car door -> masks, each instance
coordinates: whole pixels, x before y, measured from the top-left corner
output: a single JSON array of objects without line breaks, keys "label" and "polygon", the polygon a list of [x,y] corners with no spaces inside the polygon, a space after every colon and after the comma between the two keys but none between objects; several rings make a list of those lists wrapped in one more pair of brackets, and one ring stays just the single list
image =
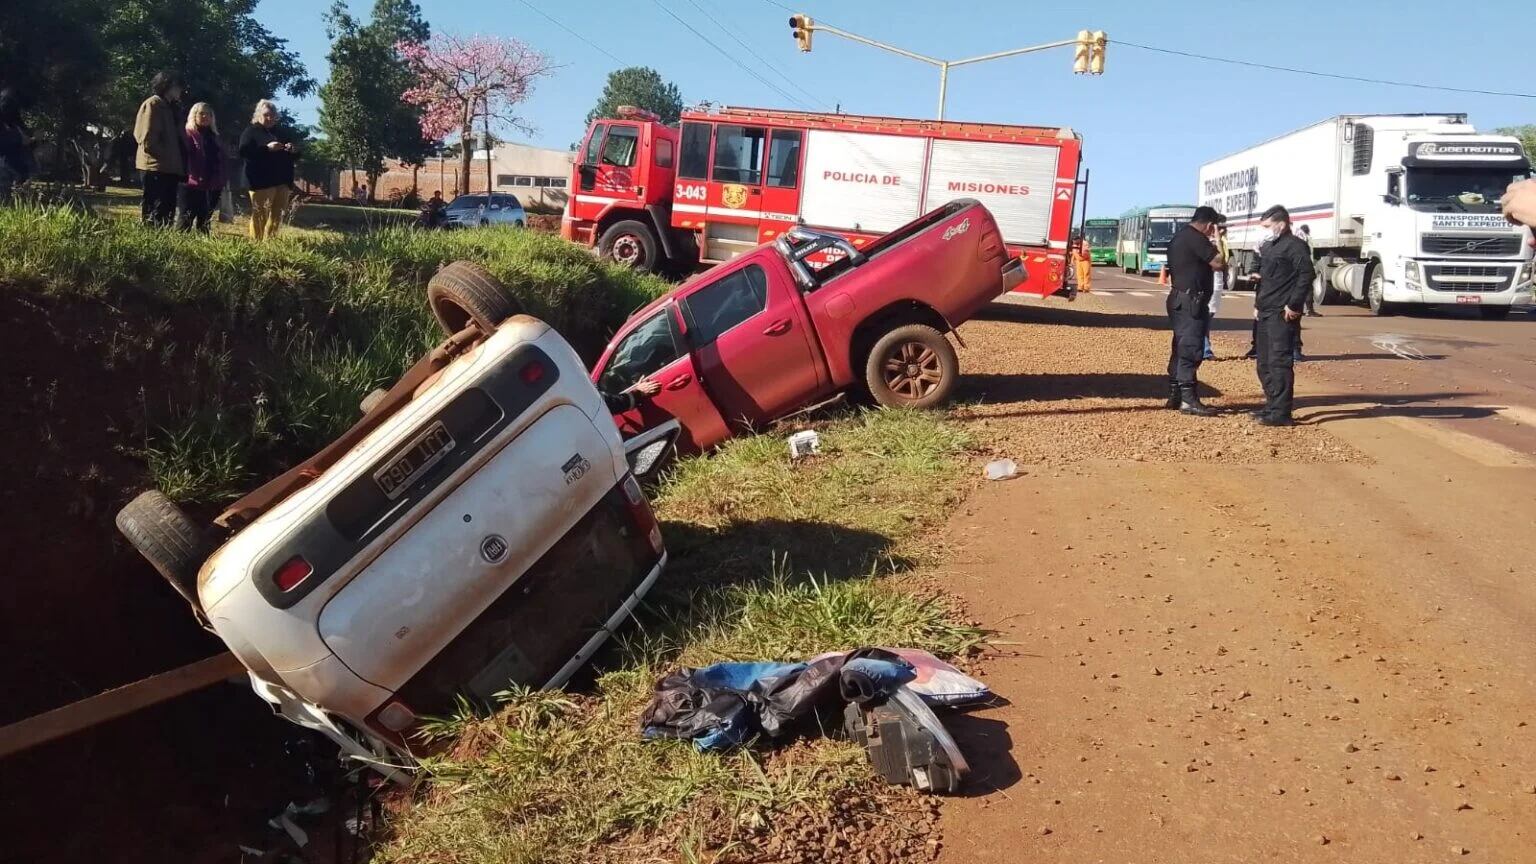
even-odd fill
[{"label": "car door", "polygon": [[614,416],[621,430],[626,435],[638,434],[675,418],[682,427],[677,446],[681,452],[698,452],[729,438],[730,433],[698,374],[694,359],[685,348],[676,318],[676,307],[668,303],[632,327],[618,339],[596,376],[599,389],[608,394],[622,393],[642,377],[649,376],[661,384],[661,391],[650,397],[639,397],[636,409]]},{"label": "car door", "polygon": [[679,298],[689,342],[708,391],[729,424],[736,429],[756,428],[802,406],[820,392],[817,356],[804,307],[795,293],[796,288],[782,268],[764,266],[756,256],[725,270],[722,274]]}]

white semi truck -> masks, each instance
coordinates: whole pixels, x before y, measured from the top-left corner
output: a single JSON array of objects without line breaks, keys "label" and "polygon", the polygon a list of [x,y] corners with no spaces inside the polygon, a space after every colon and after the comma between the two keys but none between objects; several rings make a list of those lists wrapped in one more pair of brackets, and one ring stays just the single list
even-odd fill
[{"label": "white semi truck", "polygon": [[1258,223],[1264,210],[1278,203],[1290,210],[1295,227],[1308,226],[1318,275],[1312,292],[1317,303],[1340,299],[1366,302],[1375,314],[1388,314],[1406,304],[1476,305],[1485,318],[1503,318],[1514,306],[1532,304],[1532,252],[1529,229],[1512,226],[1501,216],[1498,200],[1510,182],[1528,176],[1531,165],[1517,138],[1476,133],[1463,114],[1415,114],[1411,115],[1342,115],[1270,140],[1200,167],[1197,200],[1227,215],[1234,262],[1240,279],[1258,269],[1255,251],[1264,234]]}]

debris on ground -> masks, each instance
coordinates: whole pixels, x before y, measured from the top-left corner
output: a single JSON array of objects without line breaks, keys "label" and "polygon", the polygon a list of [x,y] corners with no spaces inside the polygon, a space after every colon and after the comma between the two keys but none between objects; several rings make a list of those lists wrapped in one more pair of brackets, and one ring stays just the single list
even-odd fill
[{"label": "debris on ground", "polygon": [[984,472],[987,479],[994,481],[1010,479],[1018,475],[1018,466],[1013,460],[1004,458],[991,461],[985,467]]},{"label": "debris on ground", "polygon": [[807,456],[820,454],[820,437],[818,432],[814,430],[803,430],[792,434],[787,439],[790,458],[795,461]]}]

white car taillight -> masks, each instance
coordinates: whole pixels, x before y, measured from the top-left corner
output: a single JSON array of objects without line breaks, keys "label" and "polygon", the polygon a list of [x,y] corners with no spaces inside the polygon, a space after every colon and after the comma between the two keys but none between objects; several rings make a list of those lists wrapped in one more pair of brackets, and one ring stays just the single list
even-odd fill
[{"label": "white car taillight", "polygon": [[416,722],[416,716],[413,711],[402,702],[396,701],[386,706],[377,716],[378,722],[387,729],[393,732],[401,732],[411,727]]}]

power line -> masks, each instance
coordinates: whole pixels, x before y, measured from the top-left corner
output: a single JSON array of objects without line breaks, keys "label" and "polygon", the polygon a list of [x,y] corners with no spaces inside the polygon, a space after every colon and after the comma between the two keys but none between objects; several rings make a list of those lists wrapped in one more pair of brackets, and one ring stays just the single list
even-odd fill
[{"label": "power line", "polygon": [[526,7],[543,17],[548,21],[585,44],[589,47],[621,65],[626,65],[625,62],[608,51],[597,45],[579,33],[533,5],[529,0],[520,0]]},{"label": "power line", "polygon": [[659,0],[653,0],[654,4],[665,13],[699,38],[707,43],[719,53],[767,87],[775,91],[789,101],[803,107],[810,107],[800,99],[787,92],[743,63],[735,56],[725,50],[707,36],[692,26],[685,20],[674,13]]},{"label": "power line", "polygon": [[751,46],[741,39],[729,28],[715,17],[699,3],[693,0],[686,1],[696,9],[734,41],[765,66],[776,74],[791,86],[825,108],[831,108],[827,104],[814,94],[802,87],[779,68],[753,50]]},{"label": "power line", "polygon": [[1138,44],[1117,39],[1110,39],[1111,43],[1153,52],[1201,60],[1332,79],[1427,90],[1521,98],[1536,99],[1536,94],[1455,87],[1389,80],[1316,71],[1206,55],[1178,50]]}]

